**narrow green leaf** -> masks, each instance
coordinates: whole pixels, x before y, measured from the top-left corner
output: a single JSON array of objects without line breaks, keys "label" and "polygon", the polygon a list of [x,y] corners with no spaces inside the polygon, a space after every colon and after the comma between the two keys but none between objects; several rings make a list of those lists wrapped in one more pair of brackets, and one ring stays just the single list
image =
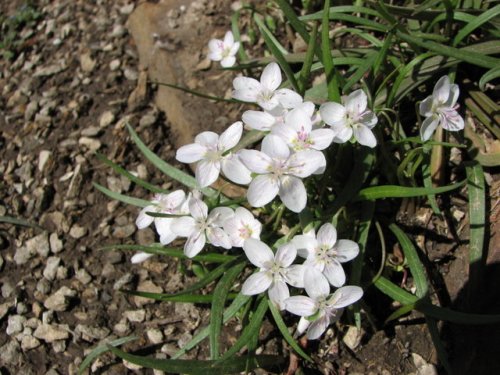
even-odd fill
[{"label": "narrow green leaf", "polygon": [[392,44],[393,34],[391,31],[386,37],[382,46],[380,50],[377,55],[376,59],[373,65],[373,75],[377,75],[382,65],[386,60],[387,54]]},{"label": "narrow green leaf", "polygon": [[268,308],[268,299],[266,295],[261,300],[258,306],[253,313],[249,323],[244,329],[241,335],[234,345],[224,353],[224,355],[217,362],[222,362],[233,356],[241,350],[253,337],[253,336],[259,332],[262,322],[264,316]]},{"label": "narrow green leaf", "polygon": [[287,1],[283,0],[275,0],[278,5],[281,9],[285,16],[285,19],[290,23],[293,28],[301,37],[305,42],[309,45],[310,36],[304,23],[298,18],[293,9]]},{"label": "narrow green leaf", "polygon": [[[224,313],[223,318],[223,323],[226,323],[237,314],[240,309],[249,301],[251,297],[239,293],[235,298],[231,304]],[[210,328],[208,325],[199,332],[181,349],[171,358],[176,359],[180,357],[193,348],[210,335]]]},{"label": "narrow green leaf", "polygon": [[152,204],[150,201],[145,200],[128,196],[120,193],[114,192],[95,182],[93,182],[93,186],[100,191],[112,199],[120,201],[127,204],[136,206],[144,208]]},{"label": "narrow green leaf", "polygon": [[469,287],[472,292],[476,293],[480,287],[480,280],[482,273],[483,257],[483,253],[485,242],[486,220],[486,210],[484,174],[483,169],[479,163],[476,162],[466,166],[467,184],[469,203],[470,238],[469,241]]},{"label": "narrow green leaf", "polygon": [[441,364],[445,369],[449,375],[453,374],[452,368],[450,362],[448,358],[447,352],[443,342],[440,337],[439,329],[436,320],[430,317],[426,316],[426,321],[429,331],[432,340],[437,353],[438,359]]},{"label": "narrow green leaf", "polygon": [[102,344],[93,349],[84,359],[80,365],[78,369],[78,374],[80,375],[91,365],[94,360],[103,354],[109,351],[109,346],[116,347],[124,344],[139,339],[135,336],[127,336],[122,338],[111,341],[108,343]]},{"label": "narrow green leaf", "polygon": [[215,289],[213,295],[210,318],[210,359],[219,359],[219,341],[222,324],[225,301],[230,290],[234,285],[234,280],[239,276],[246,265],[246,263],[241,263],[234,266],[227,271],[220,280]]},{"label": "narrow green leaf", "polygon": [[[425,157],[425,161],[422,165],[422,172],[424,187],[429,188],[433,188],[432,179],[430,165],[430,159],[428,154],[426,154]],[[429,194],[427,197],[433,211],[435,215],[441,215],[441,212],[437,203],[437,202],[436,198],[434,194]]]},{"label": "narrow green leaf", "polygon": [[239,28],[240,14],[240,10],[236,10],[231,17],[231,28],[234,38],[235,41],[239,41],[240,43],[240,47],[238,51],[238,54],[241,61],[247,61],[248,57],[242,43],[241,42],[241,36]]},{"label": "narrow green leaf", "polygon": [[218,195],[218,192],[211,188],[200,188],[195,178],[165,162],[150,150],[147,147],[142,141],[129,124],[127,124],[127,128],[134,142],[146,158],[161,171],[168,176],[189,188],[199,190],[205,195],[212,198]]},{"label": "narrow green leaf", "polygon": [[372,68],[377,58],[378,54],[374,52],[366,56],[366,60],[361,64],[349,78],[343,88],[343,91],[346,92],[350,90],[352,86],[359,82],[364,75]]},{"label": "narrow green leaf", "polygon": [[[185,293],[172,295],[159,293],[137,291],[127,290],[120,290],[120,291],[129,295],[135,296],[166,302],[188,303],[192,303],[205,304],[212,303],[213,298],[213,294],[200,295],[202,294],[187,294]],[[227,299],[234,299],[237,294],[227,294]]]},{"label": "narrow green leaf", "polygon": [[313,30],[311,36],[313,42],[308,44],[308,46],[305,59],[301,70],[299,76],[298,84],[300,89],[299,93],[302,97],[304,94],[310,78],[312,64],[314,59],[315,49],[316,44],[315,42],[317,38],[318,25],[316,22],[313,26]]},{"label": "narrow green leaf", "polygon": [[404,305],[399,308],[395,311],[385,320],[385,324],[386,324],[394,320],[396,320],[405,315],[409,313],[415,309],[415,304],[411,303],[413,304]]},{"label": "narrow green leaf", "polygon": [[257,13],[254,16],[255,23],[257,24],[267,46],[283,70],[294,90],[298,92],[299,90],[298,84],[295,78],[293,71],[284,56],[288,53],[278,42],[262,21],[261,17]]},{"label": "narrow green leaf", "polygon": [[154,244],[146,246],[140,245],[132,245],[110,245],[99,248],[99,250],[103,250],[107,251],[111,250],[138,251],[159,255],[171,256],[176,258],[185,259],[190,259],[196,261],[214,263],[225,263],[229,261],[234,260],[236,256],[217,253],[206,253],[200,254],[192,258],[187,257],[181,249],[168,247],[160,244]]},{"label": "narrow green leaf", "polygon": [[500,5],[497,5],[492,8],[486,11],[474,18],[473,20],[463,27],[460,30],[455,37],[453,41],[453,46],[457,46],[462,40],[476,29],[485,23],[494,18],[500,15]]},{"label": "narrow green leaf", "polygon": [[496,67],[489,70],[481,76],[480,80],[479,81],[479,85],[480,89],[484,91],[486,87],[486,84],[491,81],[500,77],[500,67]]},{"label": "narrow green leaf", "polygon": [[168,193],[168,190],[163,189],[153,185],[143,180],[129,172],[120,166],[116,164],[107,158],[102,154],[96,153],[97,158],[104,163],[112,168],[114,171],[130,180],[130,181],[151,191],[157,193]]},{"label": "narrow green leaf", "polygon": [[247,369],[252,370],[259,368],[275,368],[283,365],[284,360],[282,357],[265,355],[250,357],[234,357],[224,361],[202,360],[159,359],[135,355],[128,353],[113,347],[108,347],[112,352],[119,357],[131,363],[144,367],[160,370],[168,373],[185,374],[202,374],[209,375],[232,374],[243,372]]},{"label": "narrow green leaf", "polygon": [[328,99],[335,102],[340,103],[341,99],[340,95],[340,91],[338,78],[336,74],[330,49],[329,26],[328,10],[330,7],[330,0],[325,0],[323,14],[322,18],[321,33],[321,50],[323,66],[325,71],[328,95]]},{"label": "narrow green leaf", "polygon": [[41,230],[45,229],[37,224],[33,223],[32,223],[26,220],[9,216],[0,216],[0,223],[4,223],[16,225],[29,227]]},{"label": "narrow green leaf", "polygon": [[416,293],[417,297],[422,298],[428,294],[428,284],[425,272],[425,268],[419,258],[416,250],[413,244],[406,234],[395,224],[390,224],[389,229],[393,232],[401,246],[403,252],[409,267],[415,283],[416,289]]},{"label": "narrow green leaf", "polygon": [[301,357],[310,362],[314,362],[313,361],[310,356],[306,354],[294,339],[290,333],[289,334],[288,328],[283,320],[279,311],[275,306],[272,301],[268,301],[269,307],[277,326],[281,333],[283,337],[286,341]]},{"label": "narrow green leaf", "polygon": [[361,190],[355,200],[359,201],[362,200],[372,200],[384,198],[399,198],[423,196],[431,194],[438,194],[448,192],[457,189],[465,184],[465,180],[451,185],[435,188],[415,187],[406,187],[394,185],[389,185],[370,187]]},{"label": "narrow green leaf", "polygon": [[242,102],[235,99],[228,99],[221,97],[214,96],[202,93],[198,91],[194,90],[181,86],[169,83],[153,81],[151,83],[161,86],[165,86],[176,90],[182,91],[189,94],[206,99],[211,100],[218,102],[225,102],[229,103],[238,104]]},{"label": "narrow green leaf", "polygon": [[373,284],[382,292],[390,297],[394,300],[399,302],[405,305],[415,304],[417,302],[418,298],[405,290],[397,286],[381,275],[380,277],[375,280]]}]

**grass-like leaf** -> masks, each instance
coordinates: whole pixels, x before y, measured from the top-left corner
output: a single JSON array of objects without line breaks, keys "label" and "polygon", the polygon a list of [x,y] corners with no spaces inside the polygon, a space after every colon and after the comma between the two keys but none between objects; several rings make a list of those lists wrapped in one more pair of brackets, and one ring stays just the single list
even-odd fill
[{"label": "grass-like leaf", "polygon": [[35,223],[32,223],[26,220],[9,216],[0,216],[0,223],[4,223],[21,226],[29,227],[41,230],[45,229],[39,225]]},{"label": "grass-like leaf", "polygon": [[[223,315],[223,323],[227,322],[236,315],[241,308],[250,300],[250,296],[242,295],[244,294],[239,293],[234,299],[229,307],[225,311]],[[181,349],[171,358],[175,359],[179,358],[193,348],[210,335],[210,328],[208,325],[199,332]]]},{"label": "grass-like leaf", "polygon": [[224,306],[229,292],[234,285],[234,280],[239,276],[246,265],[245,263],[241,263],[234,266],[226,272],[220,280],[215,289],[213,295],[210,319],[210,359],[219,359],[219,341],[223,318]]},{"label": "grass-like leaf", "polygon": [[218,361],[222,362],[230,358],[240,351],[244,347],[251,341],[255,334],[258,334],[262,323],[263,318],[268,308],[268,299],[266,295],[261,299],[259,304],[251,316],[249,324],[244,328],[242,333],[238,340],[234,343],[232,347],[227,350],[222,357]]},{"label": "grass-like leaf", "polygon": [[328,97],[329,100],[339,103],[341,99],[340,95],[339,82],[334,66],[333,59],[330,50],[329,23],[328,10],[330,7],[330,0],[326,0],[324,3],[324,8],[321,22],[321,50],[322,60],[325,72],[326,78]]},{"label": "grass-like leaf", "polygon": [[127,128],[130,134],[132,139],[146,158],[157,168],[168,176],[189,188],[198,190],[208,197],[213,198],[219,194],[217,191],[211,188],[200,188],[195,178],[164,161],[150,150],[149,150],[129,124],[127,124]]},{"label": "grass-like leaf", "polygon": [[113,169],[114,171],[130,180],[130,181],[151,191],[157,193],[168,193],[168,190],[163,189],[149,183],[143,180],[129,172],[120,166],[113,162],[107,158],[102,154],[96,153],[97,158],[104,163]]},{"label": "grass-like leaf", "polygon": [[478,162],[466,166],[467,184],[469,203],[470,238],[469,241],[469,287],[471,291],[476,292],[478,291],[483,259],[483,251],[485,243],[486,217],[485,186],[483,169]]},{"label": "grass-like leaf", "polygon": [[284,361],[282,357],[266,355],[254,356],[235,357],[222,361],[215,361],[168,359],[159,359],[135,355],[123,351],[114,347],[110,346],[109,350],[119,357],[131,363],[144,367],[160,370],[168,373],[185,374],[200,374],[209,375],[232,374],[239,373],[247,370],[250,371],[259,368],[275,368],[282,365]]},{"label": "grass-like leaf", "polygon": [[484,91],[487,83],[491,81],[500,77],[500,67],[496,67],[489,70],[481,77],[479,81],[479,85],[480,89]]},{"label": "grass-like leaf", "polygon": [[312,42],[308,44],[308,46],[305,59],[299,75],[298,84],[300,89],[299,94],[303,96],[310,78],[311,70],[315,54],[317,33],[318,29],[318,25],[316,22],[313,26],[313,29],[311,35]]},{"label": "grass-like leaf", "polygon": [[285,57],[288,52],[281,46],[266,26],[259,15],[255,13],[254,18],[256,24],[257,24],[267,46],[283,70],[290,83],[294,89],[298,92],[299,90],[298,84],[295,78],[293,71],[290,66]]},{"label": "grass-like leaf", "polygon": [[210,100],[212,100],[218,102],[224,102],[236,104],[242,103],[241,102],[235,99],[228,99],[220,97],[210,95],[202,93],[198,91],[194,90],[181,86],[169,83],[161,82],[150,82],[152,83],[160,86],[164,86],[177,90],[194,95],[195,96]]},{"label": "grass-like leaf", "polygon": [[283,320],[279,311],[276,307],[272,301],[268,301],[269,308],[272,314],[277,326],[281,333],[283,337],[286,341],[301,357],[310,362],[314,362],[313,361],[310,356],[306,354],[294,339],[290,333],[289,334],[288,328]]},{"label": "grass-like leaf", "polygon": [[83,374],[86,369],[91,365],[94,360],[106,352],[110,351],[110,347],[116,347],[124,344],[139,339],[135,336],[127,336],[122,338],[111,341],[108,343],[102,344],[93,349],[84,359],[80,365],[78,369],[78,373],[79,375]]},{"label": "grass-like leaf", "polygon": [[[129,295],[135,296],[166,302],[188,303],[192,303],[205,304],[212,303],[213,295],[209,294],[204,295],[200,294],[189,294],[171,295],[159,293],[125,290],[120,291]],[[234,293],[226,296],[227,299],[233,299],[238,295]]]},{"label": "grass-like leaf", "polygon": [[394,185],[389,185],[370,187],[361,190],[355,200],[359,201],[362,200],[372,200],[386,198],[403,198],[423,196],[431,194],[438,194],[448,192],[459,188],[464,185],[466,181],[465,180],[451,185],[436,188],[414,187],[406,187]]},{"label": "grass-like leaf", "polygon": [[130,244],[132,245],[113,245],[105,246],[99,249],[107,251],[112,250],[116,250],[131,251],[135,252],[139,251],[157,255],[163,255],[183,259],[191,259],[195,261],[214,263],[224,263],[233,260],[237,257],[235,256],[217,253],[206,253],[200,254],[192,258],[187,257],[181,249],[168,247],[160,244],[154,244],[147,246]]},{"label": "grass-like leaf", "polygon": [[144,208],[152,204],[150,201],[145,200],[128,196],[120,193],[114,192],[107,188],[93,181],[93,186],[100,191],[112,199],[120,201],[127,204],[136,206]]},{"label": "grass-like leaf", "polygon": [[395,224],[390,224],[389,228],[394,234],[398,240],[400,244],[414,280],[416,288],[416,293],[417,297],[422,298],[428,294],[428,284],[425,272],[425,268],[419,258],[416,250],[413,244],[406,234]]},{"label": "grass-like leaf", "polygon": [[500,5],[497,5],[492,8],[479,15],[466,25],[462,28],[460,30],[455,37],[453,41],[453,46],[457,46],[462,40],[476,29],[485,23],[494,18],[500,15]]}]

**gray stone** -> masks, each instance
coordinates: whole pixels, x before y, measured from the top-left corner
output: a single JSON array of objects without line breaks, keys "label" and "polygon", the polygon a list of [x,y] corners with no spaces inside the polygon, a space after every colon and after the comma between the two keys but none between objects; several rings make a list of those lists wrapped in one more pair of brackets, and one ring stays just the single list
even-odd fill
[{"label": "gray stone", "polygon": [[50,283],[47,279],[43,278],[38,281],[36,286],[36,290],[40,292],[41,294],[46,295],[49,293],[50,293],[51,288],[51,284]]},{"label": "gray stone", "polygon": [[109,63],[109,67],[111,71],[115,71],[118,70],[121,64],[120,60],[118,59],[114,59]]},{"label": "gray stone", "polygon": [[81,145],[86,147],[90,150],[88,151],[97,151],[101,146],[102,145],[100,141],[96,139],[88,137],[81,137],[78,142],[80,146]]},{"label": "gray stone", "polygon": [[82,339],[88,342],[92,342],[96,340],[102,340],[110,334],[110,330],[105,327],[94,327],[82,324],[78,324],[75,329],[75,334],[81,334]]},{"label": "gray stone", "polygon": [[66,311],[69,305],[70,299],[76,296],[77,292],[65,286],[63,286],[57,291],[52,295],[45,300],[44,305],[47,309],[55,311]]},{"label": "gray stone", "polygon": [[4,345],[0,349],[0,363],[3,365],[8,365],[15,366],[20,364],[22,360],[22,356],[20,350],[20,345],[14,340],[10,340]]},{"label": "gray stone", "polygon": [[50,248],[52,252],[52,253],[56,254],[62,251],[63,249],[63,244],[62,240],[58,237],[57,233],[51,233],[49,237]]},{"label": "gray stone", "polygon": [[51,160],[52,156],[52,152],[47,150],[43,150],[39,152],[38,166],[38,170],[41,172],[43,172],[48,162]]},{"label": "gray stone", "polygon": [[114,228],[112,234],[112,236],[118,239],[122,239],[127,238],[133,235],[137,229],[135,225],[131,223],[124,226],[119,226]]},{"label": "gray stone", "polygon": [[79,239],[83,237],[87,234],[87,229],[77,224],[74,224],[71,228],[69,233],[71,237],[75,239]]},{"label": "gray stone", "polygon": [[77,271],[75,276],[78,281],[85,285],[91,282],[92,278],[92,277],[86,270],[82,268]]},{"label": "gray stone", "polygon": [[21,341],[21,347],[23,351],[27,351],[36,348],[41,345],[40,341],[36,338],[30,335],[24,335]]},{"label": "gray stone", "polygon": [[154,328],[152,329],[148,329],[146,333],[149,340],[152,344],[158,344],[162,342],[164,338],[163,333],[158,329]]},{"label": "gray stone", "polygon": [[50,252],[50,246],[47,232],[44,232],[26,241],[26,246],[29,252],[33,254],[37,253],[44,258],[48,256]]},{"label": "gray stone", "polygon": [[8,323],[6,331],[7,335],[14,335],[18,333],[22,332],[24,327],[23,324],[26,320],[27,319],[23,316],[19,315],[10,315],[8,319]]},{"label": "gray stone", "polygon": [[102,128],[109,126],[111,124],[115,121],[115,117],[114,113],[110,111],[105,111],[101,116],[99,120],[99,126]]},{"label": "gray stone", "polygon": [[138,310],[130,310],[123,312],[123,316],[127,318],[128,321],[138,323],[142,322],[145,320],[146,312],[143,308]]},{"label": "gray stone", "polygon": [[13,294],[14,290],[14,288],[10,282],[6,281],[5,281],[2,286],[1,289],[1,293],[3,298],[7,299],[8,298]]},{"label": "gray stone", "polygon": [[55,280],[56,276],[57,270],[61,261],[61,258],[52,256],[47,259],[47,261],[46,266],[43,272],[43,276],[48,280],[52,281]]},{"label": "gray stone", "polygon": [[48,343],[54,342],[58,340],[66,340],[69,336],[69,327],[66,325],[60,325],[56,324],[52,325],[48,324],[41,324],[35,331],[33,335],[37,338],[42,340]]},{"label": "gray stone", "polygon": [[114,283],[113,288],[115,290],[119,290],[123,288],[126,285],[132,282],[134,277],[132,273],[127,273],[121,277]]}]

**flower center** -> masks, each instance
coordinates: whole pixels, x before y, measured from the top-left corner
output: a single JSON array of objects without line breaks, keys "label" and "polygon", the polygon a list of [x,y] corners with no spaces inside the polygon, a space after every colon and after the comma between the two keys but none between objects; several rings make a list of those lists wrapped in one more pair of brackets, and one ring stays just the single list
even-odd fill
[{"label": "flower center", "polygon": [[246,239],[250,238],[253,233],[252,229],[247,225],[243,224],[238,230],[240,238],[245,239]]}]

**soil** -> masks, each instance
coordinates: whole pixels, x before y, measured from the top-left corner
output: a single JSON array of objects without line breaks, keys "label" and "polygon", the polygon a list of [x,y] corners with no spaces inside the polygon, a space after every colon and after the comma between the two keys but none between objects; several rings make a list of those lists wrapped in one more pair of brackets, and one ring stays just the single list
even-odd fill
[{"label": "soil", "polygon": [[[0,59],[0,214],[26,221],[17,225],[0,223],[0,374],[75,374],[84,357],[100,343],[133,334],[140,339],[124,347],[132,351],[142,348],[141,352],[167,359],[209,321],[209,311],[201,305],[160,303],[124,294],[120,289],[174,293],[197,280],[190,262],[157,256],[140,265],[131,265],[129,253],[102,250],[102,246],[114,244],[152,244],[156,239],[152,229],[137,231],[134,223],[140,209],[116,202],[98,192],[92,183],[98,183],[114,191],[144,199],[152,198],[145,190],[121,178],[97,158],[96,152],[152,183],[165,188],[176,186],[142,156],[131,140],[125,125],[130,124],[148,147],[165,160],[175,164],[175,148],[190,141],[201,129],[219,131],[238,119],[243,106],[217,103],[159,85],[164,81],[218,96],[229,97],[234,72],[221,70],[206,60],[208,39],[223,36],[230,24],[231,2],[226,0],[182,0],[157,2],[44,0],[30,3],[41,15],[18,29],[20,43],[13,48],[14,59]],[[361,337],[352,345],[352,329],[345,323],[329,330],[321,341],[308,344],[316,363],[299,365],[305,373],[342,374],[436,374],[437,356],[422,314],[413,313],[396,322],[383,324],[395,307],[371,288],[368,292]],[[467,208],[465,200],[450,203],[450,211],[459,212],[449,221],[430,219],[429,207],[418,214],[426,219],[415,223],[401,216],[400,220],[427,251],[429,271],[441,282],[435,286],[441,302],[463,310],[471,300],[465,297],[467,274]],[[493,360],[495,346],[472,330],[446,324],[442,330],[457,373],[500,373]],[[152,373],[104,354],[93,363],[90,372],[103,374]],[[262,350],[289,357],[289,351],[269,322],[262,332]],[[498,204],[492,200],[489,278],[498,262]],[[25,1],[0,2],[1,15],[18,18]],[[224,330],[226,346],[234,342],[242,326],[232,321]],[[186,358],[206,358],[207,348],[202,346],[189,352]],[[489,190],[498,196],[499,183],[492,180]],[[488,291],[487,300],[500,300],[496,291]],[[498,313],[498,307],[486,303],[485,311]],[[454,239],[449,225],[459,229]],[[479,331],[487,337],[488,329]]]}]

